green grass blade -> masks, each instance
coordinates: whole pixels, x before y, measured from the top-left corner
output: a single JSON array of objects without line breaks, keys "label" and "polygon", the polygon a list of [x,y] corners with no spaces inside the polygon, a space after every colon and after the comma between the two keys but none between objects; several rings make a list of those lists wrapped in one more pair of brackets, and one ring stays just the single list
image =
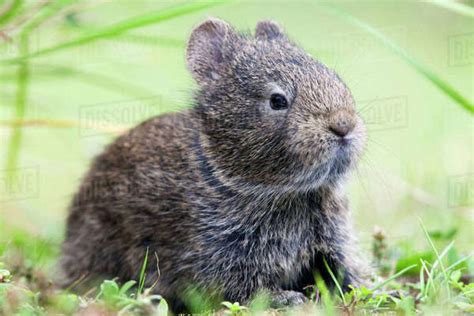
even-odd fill
[{"label": "green grass blade", "polygon": [[[440,255],[431,238],[428,232],[421,219],[422,218],[419,218],[420,224],[427,239],[431,247],[437,258],[437,261],[433,265],[432,270],[436,269],[436,265],[439,261],[439,264],[446,282],[448,297],[449,298],[451,297],[451,293],[450,288],[448,283],[449,279],[447,273],[447,272],[442,261],[442,257]],[[442,253],[444,254],[443,255],[447,253],[447,251],[446,251]]]},{"label": "green grass blade", "polygon": [[144,284],[145,286],[146,273],[146,269],[148,261],[148,258],[149,248],[147,247],[144,260],[141,269],[139,279],[139,285],[137,289],[137,294],[136,292],[137,298],[139,294],[143,292]]},{"label": "green grass blade", "polygon": [[127,31],[153,24],[165,21],[205,9],[228,2],[229,1],[215,2],[192,2],[176,6],[154,13],[129,19],[97,31],[86,34],[76,39],[58,44],[54,46],[34,52],[30,54],[24,54],[18,57],[1,60],[0,63],[7,64],[15,64],[27,59],[35,58],[70,48],[82,45],[99,40],[117,36]]},{"label": "green grass blade", "polygon": [[471,258],[472,255],[467,255],[467,256],[460,259],[448,267],[447,266],[446,271],[448,271],[448,272],[455,268],[462,263]]},{"label": "green grass blade", "polygon": [[316,284],[316,285],[320,293],[321,299],[323,303],[325,310],[325,314],[330,316],[335,315],[336,315],[335,309],[335,305],[333,301],[330,293],[324,281],[319,274],[315,276]]},{"label": "green grass blade", "polygon": [[433,277],[432,273],[428,268],[424,260],[421,260],[422,265],[422,269],[420,270],[424,270],[426,273],[428,277],[426,284],[423,289],[422,294],[421,296],[424,297],[428,296],[428,292],[430,289],[433,283],[434,278]]},{"label": "green grass blade", "polygon": [[129,290],[134,286],[135,286],[136,282],[135,280],[130,280],[121,286],[119,293],[120,296],[126,295]]},{"label": "green grass blade", "polygon": [[[441,265],[441,260],[446,256],[448,251],[453,247],[454,243],[454,241],[451,241],[448,245],[439,256],[435,262],[434,261],[433,268],[436,268],[440,263]],[[447,271],[447,269],[444,270]]]},{"label": "green grass blade", "polygon": [[[29,55],[29,40],[30,32],[32,31],[42,23],[52,16],[62,8],[71,2],[70,0],[57,1],[54,5],[47,5],[40,11],[39,15],[27,22],[27,25],[21,30],[19,40],[19,51],[21,55]],[[28,60],[22,60],[18,66],[17,81],[17,87],[15,109],[15,120],[21,120],[24,118],[27,104],[28,86],[30,75],[30,65]],[[11,177],[17,165],[20,151],[22,136],[22,131],[21,126],[15,126],[12,131],[8,147],[6,165],[6,169],[11,171]]]},{"label": "green grass blade", "polygon": [[[421,261],[422,265],[422,269],[420,271],[420,275],[424,270],[428,276],[428,281],[424,284],[420,293],[420,297],[425,298],[429,297],[429,291],[432,287],[434,293],[436,290],[435,280],[436,276],[436,270],[437,266],[442,264],[441,260],[445,257],[448,252],[453,246],[455,242],[451,242],[443,251],[439,256],[435,262],[431,266],[431,272],[428,268],[426,263],[422,259]],[[443,275],[446,281],[447,272],[470,257],[466,257],[459,260],[455,263],[446,269],[446,274]],[[448,291],[448,296],[450,293],[449,284],[446,284]],[[422,275],[422,276],[424,280],[424,275]],[[421,281],[421,275],[420,277],[420,283]]]},{"label": "green grass blade", "polygon": [[369,24],[353,16],[347,12],[336,7],[328,3],[319,3],[326,9],[342,18],[351,24],[363,30],[371,35],[383,44],[416,70],[419,73],[464,109],[468,111],[470,114],[474,114],[474,104],[465,97],[447,82],[442,79],[423,65],[408,53],[388,38],[381,32]]},{"label": "green grass blade", "polygon": [[24,1],[22,0],[13,0],[5,10],[4,12],[0,13],[0,26],[5,24],[10,21],[13,17],[15,17],[17,13],[20,9]]},{"label": "green grass blade", "polygon": [[342,288],[339,283],[333,272],[330,268],[325,258],[323,258],[324,264],[326,268],[337,288],[343,302],[345,306],[347,305],[346,302],[344,294],[342,290]]},{"label": "green grass blade", "polygon": [[[22,119],[24,118],[27,100],[29,76],[29,65],[27,61],[20,63],[18,68],[17,77],[15,109],[15,119]],[[6,169],[11,171],[10,176],[12,176],[14,171],[16,168],[18,161],[22,137],[22,131],[21,127],[17,126],[13,128],[9,141],[6,162]],[[19,46],[20,52],[27,53],[29,48],[28,43],[28,36],[21,36]]]},{"label": "green grass blade", "polygon": [[407,267],[395,274],[388,278],[384,281],[375,286],[370,290],[373,291],[374,291],[382,287],[390,282],[395,279],[404,274],[404,273],[417,266],[418,265],[414,264]]}]

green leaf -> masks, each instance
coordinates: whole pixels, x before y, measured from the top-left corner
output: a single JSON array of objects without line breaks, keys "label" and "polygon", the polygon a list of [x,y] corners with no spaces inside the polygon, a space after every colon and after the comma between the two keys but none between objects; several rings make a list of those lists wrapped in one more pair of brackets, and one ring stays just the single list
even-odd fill
[{"label": "green leaf", "polygon": [[324,281],[320,275],[315,275],[316,285],[320,293],[321,297],[325,310],[325,314],[328,315],[336,315],[335,309],[335,305],[331,296],[331,294]]},{"label": "green leaf", "polygon": [[161,297],[160,302],[157,308],[158,315],[168,315],[169,309],[169,307],[167,302],[163,297],[162,299]]},{"label": "green leaf", "polygon": [[120,290],[118,284],[113,280],[105,280],[101,285],[100,287],[102,296],[105,298],[110,298],[115,296],[119,294]]},{"label": "green leaf", "polygon": [[344,306],[345,305],[347,305],[344,294],[340,285],[334,274],[330,268],[325,258],[323,258],[324,263],[325,267],[330,275],[332,280],[335,284],[339,292],[341,298],[342,298]]},{"label": "green leaf", "polygon": [[122,285],[122,287],[120,289],[119,294],[122,295],[126,295],[129,290],[137,283],[135,280],[131,280]]}]

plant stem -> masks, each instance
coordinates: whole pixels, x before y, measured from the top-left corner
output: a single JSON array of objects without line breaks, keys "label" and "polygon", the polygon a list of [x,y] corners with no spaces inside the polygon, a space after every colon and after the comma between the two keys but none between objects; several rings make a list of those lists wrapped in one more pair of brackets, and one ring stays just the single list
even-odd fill
[{"label": "plant stem", "polygon": [[[15,118],[18,120],[23,120],[25,113],[27,100],[29,76],[29,63],[26,59],[19,64],[17,74],[17,86],[15,108]],[[17,164],[22,136],[22,130],[20,126],[15,126],[11,132],[8,148],[8,154],[6,164],[6,169],[11,171],[15,169]],[[28,34],[25,33],[20,36],[19,47],[20,54],[27,54],[29,50],[29,45]]]},{"label": "plant stem", "polygon": [[22,54],[15,58],[0,60],[0,63],[5,64],[13,64],[21,62],[23,60],[42,56],[69,48],[82,45],[99,40],[114,37],[122,34],[127,31],[178,17],[186,14],[191,13],[224,3],[229,1],[215,2],[198,2],[194,1],[183,5],[179,5],[154,13],[148,15],[135,17],[91,33],[85,35],[73,40],[61,43],[57,45],[34,52],[30,54]]}]

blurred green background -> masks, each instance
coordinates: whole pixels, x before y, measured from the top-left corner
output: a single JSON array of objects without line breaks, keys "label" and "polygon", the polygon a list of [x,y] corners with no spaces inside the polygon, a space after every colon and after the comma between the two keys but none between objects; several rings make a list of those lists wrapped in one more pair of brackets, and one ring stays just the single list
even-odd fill
[{"label": "blurred green background", "polygon": [[[252,31],[260,19],[275,19],[286,29],[288,35],[318,59],[338,72],[352,90],[360,112],[367,124],[369,139],[366,153],[351,180],[350,195],[354,218],[364,251],[368,251],[374,226],[382,227],[392,241],[427,248],[419,222],[419,217],[430,230],[448,234],[455,229],[458,249],[471,252],[474,233],[474,122],[472,114],[431,82],[384,42],[365,29],[357,26],[352,19],[366,23],[460,93],[473,106],[474,28],[472,10],[458,10],[457,6],[411,1],[353,1],[324,4],[314,1],[234,1],[225,3],[164,1],[59,1],[45,10],[46,1],[25,1],[17,10],[24,10],[14,18],[0,19],[0,243],[7,243],[17,229],[59,245],[62,237],[68,205],[92,159],[122,131],[151,116],[188,107],[196,86],[185,67],[184,56],[185,43],[193,27],[208,16],[215,16],[226,20],[242,31]],[[131,28],[138,19],[143,27]],[[56,50],[44,50],[70,42]],[[7,1],[0,1],[0,7],[7,5]],[[147,16],[153,21],[145,24]]]}]

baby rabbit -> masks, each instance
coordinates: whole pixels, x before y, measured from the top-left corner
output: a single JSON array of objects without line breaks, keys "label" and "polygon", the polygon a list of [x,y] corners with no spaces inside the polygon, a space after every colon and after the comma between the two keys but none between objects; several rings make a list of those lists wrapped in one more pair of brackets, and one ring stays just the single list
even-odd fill
[{"label": "baby rabbit", "polygon": [[259,22],[254,36],[237,33],[228,23],[212,17],[196,27],[191,34],[186,51],[187,66],[199,86],[192,108],[183,112],[161,115],[148,120],[117,139],[94,162],[71,205],[61,262],[65,285],[77,284],[76,280],[92,280],[117,277],[121,280],[137,279],[148,250],[146,286],[151,286],[157,278],[157,257],[159,261],[160,276],[154,289],[171,303],[175,312],[186,309],[188,294],[196,290],[210,297],[246,303],[261,291],[269,294],[273,306],[297,304],[306,301],[303,288],[315,284],[315,275],[319,275],[329,286],[332,281],[325,264],[340,278],[344,289],[360,284],[362,267],[357,258],[344,187],[348,175],[359,159],[365,143],[365,128],[354,107],[354,101],[348,88],[337,75],[291,42],[274,21]]}]

